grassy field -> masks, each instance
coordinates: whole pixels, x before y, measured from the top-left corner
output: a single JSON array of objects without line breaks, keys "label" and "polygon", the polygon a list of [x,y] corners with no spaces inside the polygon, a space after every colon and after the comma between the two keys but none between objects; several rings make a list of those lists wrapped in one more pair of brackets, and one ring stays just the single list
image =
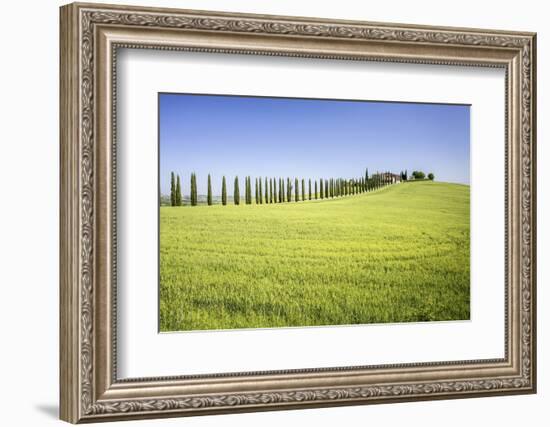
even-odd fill
[{"label": "grassy field", "polygon": [[468,319],[470,302],[470,239],[469,186],[424,181],[398,184],[375,192],[336,199],[267,205],[160,207],[160,330],[165,331],[353,324]]}]

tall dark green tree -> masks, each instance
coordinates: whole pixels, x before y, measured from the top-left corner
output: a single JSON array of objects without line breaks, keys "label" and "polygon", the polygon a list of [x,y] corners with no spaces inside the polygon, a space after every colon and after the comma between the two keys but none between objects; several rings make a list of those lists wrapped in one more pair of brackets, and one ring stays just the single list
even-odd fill
[{"label": "tall dark green tree", "polygon": [[295,202],[298,202],[300,197],[299,183],[298,178],[295,178]]},{"label": "tall dark green tree", "polygon": [[368,186],[369,176],[368,169],[369,168],[366,168],[365,175],[365,181],[367,184],[367,188]]},{"label": "tall dark green tree", "polygon": [[312,190],[311,179],[309,179],[308,182],[308,200],[312,200]]},{"label": "tall dark green tree", "polygon": [[182,201],[181,184],[180,177],[181,176],[177,175],[177,179],[175,193],[175,205],[178,206],[182,206]]},{"label": "tall dark green tree", "polygon": [[325,186],[325,198],[328,198],[328,180],[326,179],[324,180]]},{"label": "tall dark green tree", "polygon": [[208,174],[208,179],[207,198],[207,203],[208,205],[212,205],[212,189],[211,180],[211,176],[212,175]]},{"label": "tall dark green tree", "polygon": [[265,185],[265,204],[268,204],[269,202],[269,198],[268,183],[268,179],[266,176],[264,181]]},{"label": "tall dark green tree", "polygon": [[191,206],[197,206],[198,202],[197,190],[196,175],[194,172],[191,175]]},{"label": "tall dark green tree", "polygon": [[174,172],[171,172],[171,179],[170,202],[171,206],[176,206],[176,197],[175,199],[176,189],[175,176]]},{"label": "tall dark green tree", "polygon": [[319,195],[320,199],[323,199],[324,197],[324,187],[323,180],[322,177],[319,181],[320,190]]},{"label": "tall dark green tree", "polygon": [[264,197],[263,188],[262,178],[260,177],[258,178],[259,190],[259,201],[261,205],[263,202]]},{"label": "tall dark green tree", "polygon": [[[269,183],[269,203],[272,204],[273,202],[273,180],[274,179],[270,178]],[[267,191],[267,187],[266,185],[266,189]]]},{"label": "tall dark green tree", "polygon": [[286,200],[287,202],[291,202],[292,198],[292,185],[291,181],[289,177],[287,177],[287,189]]},{"label": "tall dark green tree", "polygon": [[315,193],[315,199],[318,199],[319,195],[318,190],[318,184],[316,179],[315,181],[315,189],[314,187]]},{"label": "tall dark green tree", "polygon": [[224,175],[222,178],[222,205],[227,205],[227,192],[226,179]]},{"label": "tall dark green tree", "polygon": [[282,203],[283,201],[284,187],[283,189],[284,184],[282,178],[279,178],[279,182],[278,197],[279,203]]},{"label": "tall dark green tree", "polygon": [[235,177],[234,186],[234,194],[233,196],[235,205],[239,205],[240,204],[240,200],[239,181],[238,176]]},{"label": "tall dark green tree", "polygon": [[255,178],[255,203],[258,204],[259,204],[259,191],[258,182],[258,178]]}]

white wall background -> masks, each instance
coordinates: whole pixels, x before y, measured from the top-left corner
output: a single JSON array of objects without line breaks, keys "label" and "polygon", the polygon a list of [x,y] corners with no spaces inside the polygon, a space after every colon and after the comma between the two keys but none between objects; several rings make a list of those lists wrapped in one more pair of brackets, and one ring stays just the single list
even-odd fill
[{"label": "white wall background", "polygon": [[[57,419],[58,385],[58,208],[58,8],[62,3],[56,0],[8,2],[2,6],[0,86],[0,189],[1,193],[0,218],[0,395],[1,406],[0,424],[10,426],[44,426],[62,424]],[[545,286],[549,281],[550,270],[545,260],[549,255],[550,241],[543,238],[550,235],[548,219],[550,215],[548,174],[538,174],[538,241],[539,260],[538,283],[539,319],[538,323],[539,395],[502,397],[259,413],[150,421],[129,422],[123,425],[249,426],[310,425],[396,425],[405,421],[410,426],[519,425],[546,426],[550,401],[550,338],[547,327],[550,323],[550,293]],[[550,151],[545,143],[550,127],[543,118],[550,116],[550,93],[545,76],[550,75],[550,35],[544,3],[533,0],[484,2],[467,0],[459,2],[413,1],[360,2],[352,0],[327,1],[283,0],[258,2],[250,0],[174,0],[150,1],[133,0],[132,4],[303,16],[534,31],[538,32],[538,141],[539,170],[550,164]]]}]

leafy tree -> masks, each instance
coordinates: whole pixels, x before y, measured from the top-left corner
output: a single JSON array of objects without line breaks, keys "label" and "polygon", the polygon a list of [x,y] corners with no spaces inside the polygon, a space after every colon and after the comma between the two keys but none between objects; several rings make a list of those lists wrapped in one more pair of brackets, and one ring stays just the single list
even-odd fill
[{"label": "leafy tree", "polygon": [[407,170],[405,170],[404,175],[404,180],[407,181],[408,179],[408,174]]},{"label": "leafy tree", "polygon": [[211,176],[212,175],[208,174],[208,180],[207,199],[207,203],[208,205],[212,205],[212,189],[211,180]]},{"label": "leafy tree", "polygon": [[175,206],[176,204],[176,200],[175,196],[176,192],[175,175],[174,172],[171,172],[171,187],[170,194],[171,206]]},{"label": "leafy tree", "polygon": [[235,205],[239,205],[240,203],[240,198],[239,183],[238,176],[235,177],[234,186],[234,203]]},{"label": "leafy tree", "polygon": [[414,171],[413,170],[412,175],[415,180],[418,179],[424,179],[425,177],[425,176],[424,172],[420,171]]},{"label": "leafy tree", "polygon": [[227,194],[226,179],[224,175],[222,178],[222,205],[227,205]]},{"label": "leafy tree", "polygon": [[177,176],[176,188],[175,193],[175,205],[178,206],[182,206],[182,201],[181,186],[180,177],[178,174]]},{"label": "leafy tree", "polygon": [[434,179],[434,175],[433,173],[429,173],[427,177],[428,177],[428,179],[433,181]]}]

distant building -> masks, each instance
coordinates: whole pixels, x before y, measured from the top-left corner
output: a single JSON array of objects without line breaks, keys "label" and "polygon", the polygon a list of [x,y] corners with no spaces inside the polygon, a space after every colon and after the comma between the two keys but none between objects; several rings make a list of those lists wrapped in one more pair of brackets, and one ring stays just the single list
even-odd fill
[{"label": "distant building", "polygon": [[380,174],[384,182],[388,182],[393,184],[401,182],[401,176],[397,174],[394,174],[390,172],[385,172]]}]

